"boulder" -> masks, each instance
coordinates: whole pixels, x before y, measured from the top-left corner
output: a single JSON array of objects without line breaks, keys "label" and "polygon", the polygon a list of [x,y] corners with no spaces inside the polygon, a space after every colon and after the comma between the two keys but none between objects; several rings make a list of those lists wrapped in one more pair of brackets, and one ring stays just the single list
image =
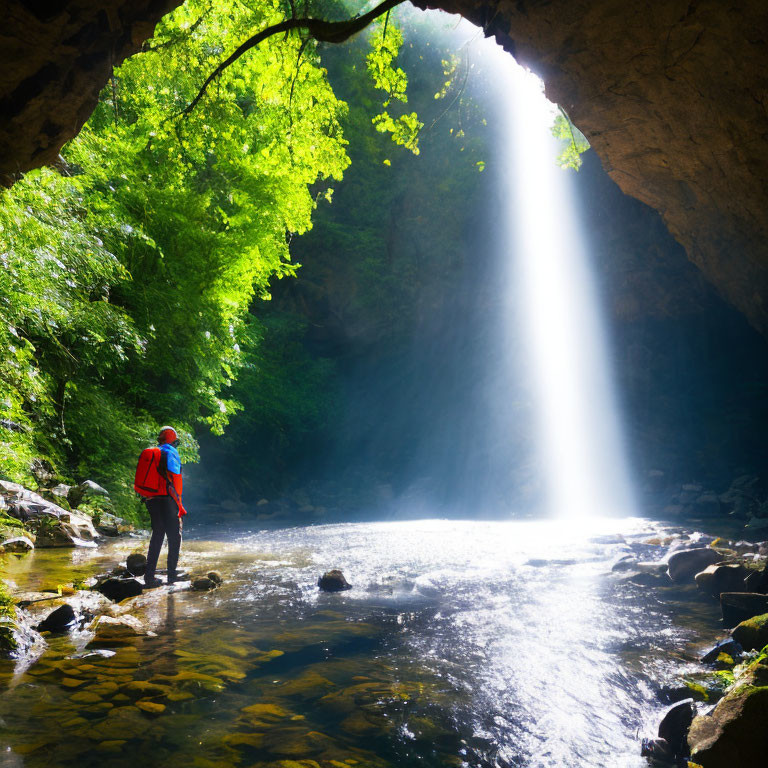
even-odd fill
[{"label": "boulder", "polygon": [[687,734],[695,715],[695,707],[693,699],[689,698],[672,705],[665,713],[660,723],[657,736],[668,744],[673,755],[680,757],[687,754]]},{"label": "boulder", "polygon": [[732,627],[755,616],[768,613],[768,596],[757,593],[731,592],[725,592],[720,595],[721,608],[724,627]]},{"label": "boulder", "polygon": [[111,577],[97,584],[94,589],[113,601],[118,602],[128,598],[141,595],[143,587],[136,579]]},{"label": "boulder", "polygon": [[[765,685],[765,675],[756,670],[746,674],[744,682],[731,690],[717,705],[709,715],[696,717],[691,726],[688,737],[692,761],[708,768],[733,768],[737,766],[747,768],[765,765],[768,752],[768,729],[765,725],[768,720],[768,689]],[[768,672],[763,666],[763,673]]]},{"label": "boulder", "polygon": [[78,619],[74,610],[69,604],[65,603],[55,609],[46,616],[44,620],[39,623],[36,628],[40,632],[48,631],[56,633],[65,631]]},{"label": "boulder", "polygon": [[738,643],[746,650],[762,650],[768,643],[768,612],[751,618],[741,622],[731,632],[734,641]]},{"label": "boulder", "polygon": [[221,575],[218,571],[213,570],[206,574],[207,578],[214,582],[218,587],[223,583],[223,579]]},{"label": "boulder", "polygon": [[192,588],[197,591],[206,591],[214,589],[219,585],[216,582],[207,576],[203,577],[199,577],[195,578],[192,582]]},{"label": "boulder", "polygon": [[28,537],[24,536],[16,537],[3,541],[1,546],[5,552],[18,553],[23,553],[28,552],[34,549],[34,544]]},{"label": "boulder", "polygon": [[719,597],[722,592],[737,592],[745,587],[744,581],[749,572],[742,564],[724,564],[722,565],[711,565],[695,575],[695,581],[699,589],[715,597]]},{"label": "boulder", "polygon": [[712,548],[706,547],[679,551],[672,554],[668,561],[668,574],[671,580],[677,582],[684,582],[692,580],[695,574],[703,570],[708,566],[718,562],[722,559],[722,555]]},{"label": "boulder", "polygon": [[318,582],[318,586],[321,590],[329,592],[335,592],[348,590],[352,588],[344,576],[342,571],[338,569],[333,569],[328,571],[319,578]]},{"label": "boulder", "polygon": [[147,560],[146,556],[142,553],[132,553],[127,558],[126,563],[127,571],[134,576],[143,576],[146,570]]}]

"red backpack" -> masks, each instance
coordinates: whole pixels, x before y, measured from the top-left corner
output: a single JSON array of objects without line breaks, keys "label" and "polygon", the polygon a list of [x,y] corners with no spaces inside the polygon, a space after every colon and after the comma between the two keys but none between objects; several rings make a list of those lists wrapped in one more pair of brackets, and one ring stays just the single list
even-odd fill
[{"label": "red backpack", "polygon": [[162,451],[157,447],[152,447],[143,450],[138,461],[134,483],[134,489],[141,496],[147,498],[164,495],[168,495],[166,480],[162,477],[158,471]]}]

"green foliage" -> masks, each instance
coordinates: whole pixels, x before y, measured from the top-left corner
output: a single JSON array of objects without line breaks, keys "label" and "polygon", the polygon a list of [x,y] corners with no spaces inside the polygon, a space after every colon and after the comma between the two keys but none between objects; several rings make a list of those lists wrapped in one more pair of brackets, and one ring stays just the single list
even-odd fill
[{"label": "green foliage", "polygon": [[[218,435],[242,405],[230,393],[244,360],[243,344],[250,339],[248,309],[255,299],[269,299],[269,279],[296,273],[289,249],[290,237],[308,231],[318,198],[330,199],[330,182],[340,179],[348,163],[341,124],[347,106],[333,95],[313,42],[305,44],[296,36],[274,38],[258,47],[218,79],[196,111],[184,119],[174,118],[196,93],[204,75],[216,66],[224,50],[285,14],[279,1],[249,5],[191,0],[161,21],[146,51],[121,65],[80,135],[65,148],[66,176],[47,170],[30,174],[3,196],[0,217],[0,379],[2,387],[0,439],[0,475],[29,482],[29,461],[38,454],[47,457],[63,477],[91,477],[109,488],[121,514],[138,515],[131,486],[137,452],[153,440],[161,423],[174,423],[182,438],[182,461],[196,460],[197,446],[192,432],[201,425]],[[260,353],[249,347],[252,366]]]},{"label": "green foliage", "polygon": [[[404,147],[417,155],[419,154],[419,135],[425,124],[419,120],[416,112],[406,113],[393,117],[387,109],[394,101],[408,103],[407,89],[408,81],[406,73],[401,67],[395,66],[395,61],[403,43],[402,31],[390,20],[388,14],[385,20],[378,22],[370,38],[371,49],[366,58],[368,71],[376,88],[384,91],[386,95],[383,105],[385,110],[371,119],[377,131],[390,134],[394,143]],[[443,86],[449,87],[450,81]]]},{"label": "green foliage", "polygon": [[572,122],[561,107],[559,113],[551,129],[554,137],[566,143],[560,154],[557,161],[561,168],[571,168],[578,171],[582,164],[581,154],[588,150],[590,146],[586,138]]}]

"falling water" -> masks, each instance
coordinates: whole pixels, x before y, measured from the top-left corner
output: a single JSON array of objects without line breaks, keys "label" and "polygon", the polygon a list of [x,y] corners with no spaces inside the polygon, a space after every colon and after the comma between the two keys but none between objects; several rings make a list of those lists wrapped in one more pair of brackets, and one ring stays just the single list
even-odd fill
[{"label": "falling water", "polygon": [[620,431],[617,401],[612,387],[598,300],[588,257],[588,242],[577,221],[573,172],[560,169],[555,160],[560,149],[550,130],[556,115],[556,107],[545,98],[541,81],[516,63],[513,58],[489,41],[488,45],[499,79],[506,151],[502,198],[509,202],[506,247],[513,255],[502,277],[508,285],[510,328],[518,324],[524,336],[525,364],[534,401],[537,448],[545,479],[548,511],[569,516],[632,514],[634,505]]}]

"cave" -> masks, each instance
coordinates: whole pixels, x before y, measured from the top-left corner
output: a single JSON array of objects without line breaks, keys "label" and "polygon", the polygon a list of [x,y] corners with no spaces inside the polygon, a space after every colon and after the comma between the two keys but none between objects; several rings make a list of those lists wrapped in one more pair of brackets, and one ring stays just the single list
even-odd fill
[{"label": "cave", "polygon": [[[483,2],[462,0],[428,3],[417,1],[415,5],[458,13],[478,25],[544,80],[549,99],[563,106],[597,152],[606,171],[624,192],[655,208],[706,279],[764,335],[768,332],[768,253],[768,210],[764,180],[768,174],[768,36],[768,8],[759,0],[748,0],[732,8],[721,3],[682,0],[652,5],[636,0]],[[26,170],[55,162],[61,146],[76,134],[90,114],[113,66],[141,48],[161,16],[178,4],[172,0],[132,2],[12,2],[6,4],[0,46],[3,67],[0,79],[0,178],[6,186]]]}]

